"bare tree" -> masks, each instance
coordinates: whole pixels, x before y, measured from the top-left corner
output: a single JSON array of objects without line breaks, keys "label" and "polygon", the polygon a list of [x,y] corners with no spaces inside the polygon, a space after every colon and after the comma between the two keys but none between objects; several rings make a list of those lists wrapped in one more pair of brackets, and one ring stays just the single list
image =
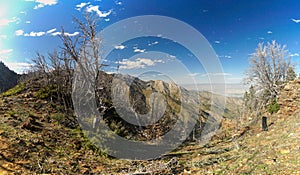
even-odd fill
[{"label": "bare tree", "polygon": [[250,120],[251,123],[257,121],[262,113],[269,111],[270,106],[277,105],[277,101],[280,90],[282,89],[285,83],[291,79],[290,75],[292,71],[293,67],[290,60],[290,55],[289,55],[285,45],[282,46],[275,41],[270,42],[266,43],[268,44],[259,43],[257,49],[252,55],[249,61],[250,66],[246,73],[246,83],[251,85],[249,91],[245,93],[244,98],[244,109],[243,113],[246,119]]},{"label": "bare tree", "polygon": [[49,85],[49,74],[46,73],[49,72],[50,69],[46,59],[44,55],[43,55],[38,52],[37,51],[36,55],[37,56],[32,59],[33,64],[34,76],[40,78],[40,82],[41,81],[43,86],[45,86]]},{"label": "bare tree", "polygon": [[250,67],[246,74],[247,78],[246,79],[246,83],[254,85],[255,89],[259,91],[256,92],[261,95],[259,96],[264,96],[264,102],[266,103],[271,100],[276,99],[280,90],[287,79],[287,75],[289,67],[291,67],[290,57],[287,50],[285,49],[286,47],[279,44],[274,41],[265,45],[263,43],[259,43],[255,53],[253,53],[249,61]]},{"label": "bare tree", "polygon": [[70,36],[65,33],[62,27],[62,33],[60,36],[64,46],[62,49],[68,54],[69,54],[71,59],[74,60],[81,69],[87,71],[87,73],[92,75],[96,81],[99,77],[100,71],[103,64],[101,64],[102,60],[101,51],[101,44],[102,40],[99,36],[97,30],[97,24],[98,20],[95,16],[91,16],[87,13],[85,17],[85,21],[81,21],[75,17],[74,20],[77,24],[77,28],[79,29],[80,33],[78,36],[74,37]]}]

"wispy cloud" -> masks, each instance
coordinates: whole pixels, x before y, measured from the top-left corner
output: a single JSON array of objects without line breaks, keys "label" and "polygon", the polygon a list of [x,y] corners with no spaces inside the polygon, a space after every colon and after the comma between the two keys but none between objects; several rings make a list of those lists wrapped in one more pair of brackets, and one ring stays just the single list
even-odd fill
[{"label": "wispy cloud", "polygon": [[187,75],[190,75],[188,76],[194,77],[201,74],[197,73],[191,73]]},{"label": "wispy cloud", "polygon": [[3,49],[5,50],[0,50],[0,55],[3,55],[8,54],[14,51],[12,50],[14,49]]},{"label": "wispy cloud", "polygon": [[[26,33],[22,30],[21,29],[16,31],[15,30],[15,35],[18,36],[33,37],[39,37],[47,35],[54,36],[61,35],[62,33],[60,32],[55,32],[56,30],[56,28],[52,28],[54,29],[51,29],[45,32],[43,31],[38,32],[32,31],[30,33]],[[67,36],[75,36],[79,35],[79,32],[70,33],[66,32],[64,34]]]},{"label": "wispy cloud", "polygon": [[17,30],[16,32],[15,30],[15,35],[18,36],[22,36],[24,33],[24,31],[22,30]]},{"label": "wispy cloud", "polygon": [[116,49],[122,50],[126,48],[127,47],[123,45],[122,45],[115,46],[115,50]]},{"label": "wispy cloud", "polygon": [[104,12],[100,10],[99,11],[99,6],[98,5],[94,6],[93,5],[89,5],[86,10],[88,11],[86,12],[93,13],[91,12],[96,12],[99,17],[104,18],[110,15],[112,11],[113,10],[106,11],[108,12]]},{"label": "wispy cloud", "polygon": [[201,77],[212,76],[230,76],[233,74],[227,73],[208,73],[206,74],[202,74]]},{"label": "wispy cloud", "polygon": [[148,46],[151,46],[159,44],[159,42],[157,41],[154,42],[150,43],[149,42]]},{"label": "wispy cloud", "polygon": [[122,2],[120,1],[115,1],[115,4],[118,5],[122,5]]},{"label": "wispy cloud", "polygon": [[122,61],[118,63],[122,66],[120,66],[120,69],[134,69],[145,68],[147,66],[153,66],[157,63],[164,63],[164,61],[159,59],[155,60],[154,60],[147,58],[137,58],[137,59],[133,61],[126,59],[125,59]]},{"label": "wispy cloud", "polygon": [[8,68],[19,74],[26,73],[26,71],[30,70],[33,66],[33,64],[21,62],[4,62],[5,65],[9,67]]},{"label": "wispy cloud", "polygon": [[272,31],[268,31],[267,34],[272,34],[273,32]]},{"label": "wispy cloud", "polygon": [[145,53],[146,49],[140,49],[136,47],[133,48],[135,53]]},{"label": "wispy cloud", "polygon": [[25,21],[26,24],[30,24],[32,22],[30,21]]},{"label": "wispy cloud", "polygon": [[1,19],[0,20],[0,26],[7,26],[11,23],[17,23],[21,20],[19,18],[15,17],[11,18],[13,19],[3,19],[5,18]]},{"label": "wispy cloud", "polygon": [[66,32],[65,31],[64,35],[69,36],[75,36],[79,35],[79,32],[70,33]]},{"label": "wispy cloud", "polygon": [[217,57],[221,58],[225,58],[230,59],[233,57],[230,55],[221,55]]},{"label": "wispy cloud", "polygon": [[295,18],[291,19],[292,21],[296,23],[300,23],[300,19],[293,19]]},{"label": "wispy cloud", "polygon": [[175,60],[176,58],[176,56],[172,55],[169,54],[167,57],[169,60]]},{"label": "wispy cloud", "polygon": [[[63,34],[66,36],[75,36],[79,35],[79,32],[70,33],[66,32]],[[53,36],[62,35],[62,33],[60,32],[55,32],[50,34]]]},{"label": "wispy cloud", "polygon": [[294,53],[289,55],[292,57],[299,57],[300,56],[299,53]]},{"label": "wispy cloud", "polygon": [[58,29],[54,28],[49,30],[45,33],[49,34],[54,32]]},{"label": "wispy cloud", "polygon": [[24,36],[29,37],[38,37],[42,36],[46,34],[46,32],[35,32],[31,31],[33,32],[23,34]]},{"label": "wispy cloud", "polygon": [[10,55],[13,51],[13,49],[2,49],[4,50],[0,50],[0,59],[4,60],[9,58]]},{"label": "wispy cloud", "polygon": [[220,44],[221,42],[217,40],[213,42],[217,43],[215,44]]},{"label": "wispy cloud", "polygon": [[90,4],[90,2],[83,2],[81,3],[76,5],[76,10],[80,11],[82,8]]},{"label": "wispy cloud", "polygon": [[35,10],[41,8],[45,7],[46,6],[50,6],[54,5],[58,3],[58,0],[34,0],[35,3],[39,3],[34,7]]}]

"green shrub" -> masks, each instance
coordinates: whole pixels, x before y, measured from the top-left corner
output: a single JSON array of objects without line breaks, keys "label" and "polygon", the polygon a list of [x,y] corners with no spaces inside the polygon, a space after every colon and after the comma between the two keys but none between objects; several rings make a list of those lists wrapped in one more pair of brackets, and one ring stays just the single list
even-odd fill
[{"label": "green shrub", "polygon": [[280,106],[275,99],[274,101],[273,99],[272,103],[270,103],[267,107],[268,112],[271,114],[278,112],[280,108]]},{"label": "green shrub", "polygon": [[40,99],[47,99],[54,95],[57,91],[57,85],[50,85],[52,86],[47,86],[42,88],[36,93],[36,97]]},{"label": "green shrub", "polygon": [[17,85],[11,89],[10,89],[2,94],[4,95],[2,96],[10,96],[18,94],[24,90],[26,88],[25,83],[21,83]]},{"label": "green shrub", "polygon": [[54,113],[56,114],[52,114],[51,117],[53,120],[59,123],[63,122],[65,119],[65,115],[60,113]]}]

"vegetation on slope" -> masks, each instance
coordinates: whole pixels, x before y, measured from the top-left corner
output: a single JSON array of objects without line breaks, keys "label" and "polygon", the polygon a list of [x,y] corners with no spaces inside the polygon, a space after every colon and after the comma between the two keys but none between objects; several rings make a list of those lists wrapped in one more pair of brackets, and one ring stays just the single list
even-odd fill
[{"label": "vegetation on slope", "polygon": [[140,173],[149,174],[293,174],[299,174],[300,133],[299,108],[300,102],[299,98],[300,80],[295,80],[286,85],[279,95],[280,110],[269,119],[269,131],[263,133],[259,122],[247,127],[243,127],[237,130],[235,119],[227,119],[222,122],[222,130],[209,142],[202,144],[194,142],[187,143],[176,150],[156,160],[143,161],[125,160],[120,160],[109,157],[97,149],[90,141],[85,138],[80,129],[75,125],[66,126],[65,119],[73,116],[66,116],[61,105],[53,101],[40,98],[39,87],[33,82],[25,82],[22,90],[12,89],[13,94],[1,95],[0,106],[0,172],[4,174],[37,174],[41,173],[48,174],[128,174]]}]

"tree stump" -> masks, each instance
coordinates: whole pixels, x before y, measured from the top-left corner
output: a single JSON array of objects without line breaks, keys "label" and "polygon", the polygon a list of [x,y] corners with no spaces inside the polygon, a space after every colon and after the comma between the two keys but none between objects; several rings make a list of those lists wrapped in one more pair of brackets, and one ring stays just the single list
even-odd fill
[{"label": "tree stump", "polygon": [[262,119],[262,130],[264,131],[268,131],[267,118],[268,117],[263,116]]}]

